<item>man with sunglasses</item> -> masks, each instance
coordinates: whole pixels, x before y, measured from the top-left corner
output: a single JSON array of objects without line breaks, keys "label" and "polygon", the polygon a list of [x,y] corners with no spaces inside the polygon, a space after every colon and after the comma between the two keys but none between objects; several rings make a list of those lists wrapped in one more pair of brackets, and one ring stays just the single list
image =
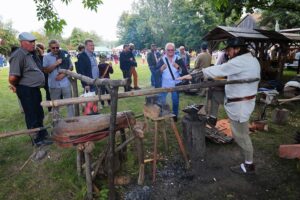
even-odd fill
[{"label": "man with sunglasses", "polygon": [[[38,68],[37,64],[33,58],[33,53],[35,49],[35,42],[36,38],[31,34],[27,32],[24,32],[19,35],[20,47],[12,53],[9,61],[10,65],[9,76],[9,81],[11,89],[16,93],[21,102],[24,111],[26,124],[27,128],[30,129],[41,127],[43,127],[44,111],[40,104],[42,100],[40,89],[40,87],[44,86],[45,78],[43,72]],[[42,130],[37,133],[32,143],[37,146],[48,144],[52,142],[45,140],[48,134],[46,130]]]},{"label": "man with sunglasses", "polygon": [[[182,81],[177,80],[181,75],[185,75],[187,74],[187,70],[182,59],[179,56],[175,55],[175,44],[173,43],[167,43],[165,47],[166,53],[159,61],[156,66],[156,69],[158,73],[157,78],[158,76],[157,81],[158,81],[156,85],[159,87],[166,88],[175,87],[177,83],[178,84]],[[178,117],[179,105],[179,93],[177,92],[171,92],[172,98],[172,106],[173,114],[175,115],[174,120],[176,122]],[[167,104],[166,103],[166,98],[168,93],[165,92],[160,94],[160,103],[163,105]]]},{"label": "man with sunglasses", "polygon": [[[51,100],[61,99],[61,95],[64,98],[70,98],[72,97],[71,86],[70,82],[65,74],[59,73],[58,72],[59,69],[67,69],[71,70],[73,69],[73,65],[70,59],[70,55],[66,51],[62,50],[60,50],[60,45],[58,41],[56,40],[50,40],[48,44],[49,44],[49,46],[50,52],[43,57],[43,63],[44,71],[49,74],[48,79],[48,83],[50,92]],[[73,105],[68,105],[68,117],[73,117],[74,115],[74,110]]]}]

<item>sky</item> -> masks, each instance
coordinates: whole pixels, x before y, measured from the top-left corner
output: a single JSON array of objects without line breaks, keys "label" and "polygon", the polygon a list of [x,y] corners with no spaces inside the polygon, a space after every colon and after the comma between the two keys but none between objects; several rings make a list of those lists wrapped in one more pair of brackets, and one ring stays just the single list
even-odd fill
[{"label": "sky", "polygon": [[[60,0],[55,0],[54,6],[60,17],[66,20],[67,24],[64,28],[63,33],[63,37],[69,37],[74,27],[80,28],[84,31],[94,31],[105,40],[117,40],[117,23],[122,13],[131,9],[131,5],[134,0],[103,0],[103,4],[98,7],[98,12],[91,11],[83,8],[82,1],[80,0],[74,0],[67,6],[61,3]],[[37,31],[43,30],[43,22],[38,20],[36,14],[36,8],[33,0],[0,0],[0,16],[4,22],[12,21],[13,28],[20,32],[24,32]]]}]

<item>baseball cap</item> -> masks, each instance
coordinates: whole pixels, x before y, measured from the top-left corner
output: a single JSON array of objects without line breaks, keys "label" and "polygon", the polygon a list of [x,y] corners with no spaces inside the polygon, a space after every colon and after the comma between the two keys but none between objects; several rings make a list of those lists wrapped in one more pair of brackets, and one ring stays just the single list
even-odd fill
[{"label": "baseball cap", "polygon": [[23,32],[19,34],[19,41],[35,41],[36,40],[35,35],[34,37],[31,33],[25,32]]}]

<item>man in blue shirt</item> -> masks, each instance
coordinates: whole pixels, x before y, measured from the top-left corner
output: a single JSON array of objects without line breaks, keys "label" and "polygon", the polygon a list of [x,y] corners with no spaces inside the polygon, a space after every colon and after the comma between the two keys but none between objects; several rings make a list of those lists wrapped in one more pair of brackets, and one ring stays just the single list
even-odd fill
[{"label": "man in blue shirt", "polygon": [[[72,97],[71,86],[70,82],[65,74],[57,73],[60,68],[73,70],[73,66],[71,60],[70,61],[70,56],[67,51],[60,50],[60,45],[58,41],[56,40],[50,40],[49,43],[49,48],[51,51],[43,57],[43,63],[44,71],[49,74],[48,78],[48,82],[51,99],[52,100],[60,99],[61,97],[66,98],[70,98]],[[74,110],[73,105],[68,105],[68,117],[73,117],[74,115]]]}]

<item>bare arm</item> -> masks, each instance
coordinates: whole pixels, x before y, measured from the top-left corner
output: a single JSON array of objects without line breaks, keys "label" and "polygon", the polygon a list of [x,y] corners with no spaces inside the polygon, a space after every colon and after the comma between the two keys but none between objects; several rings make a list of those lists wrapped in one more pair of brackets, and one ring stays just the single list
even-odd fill
[{"label": "bare arm", "polygon": [[19,82],[20,78],[19,76],[10,75],[9,78],[9,83],[12,84],[8,87],[14,92],[16,92],[16,86]]}]

